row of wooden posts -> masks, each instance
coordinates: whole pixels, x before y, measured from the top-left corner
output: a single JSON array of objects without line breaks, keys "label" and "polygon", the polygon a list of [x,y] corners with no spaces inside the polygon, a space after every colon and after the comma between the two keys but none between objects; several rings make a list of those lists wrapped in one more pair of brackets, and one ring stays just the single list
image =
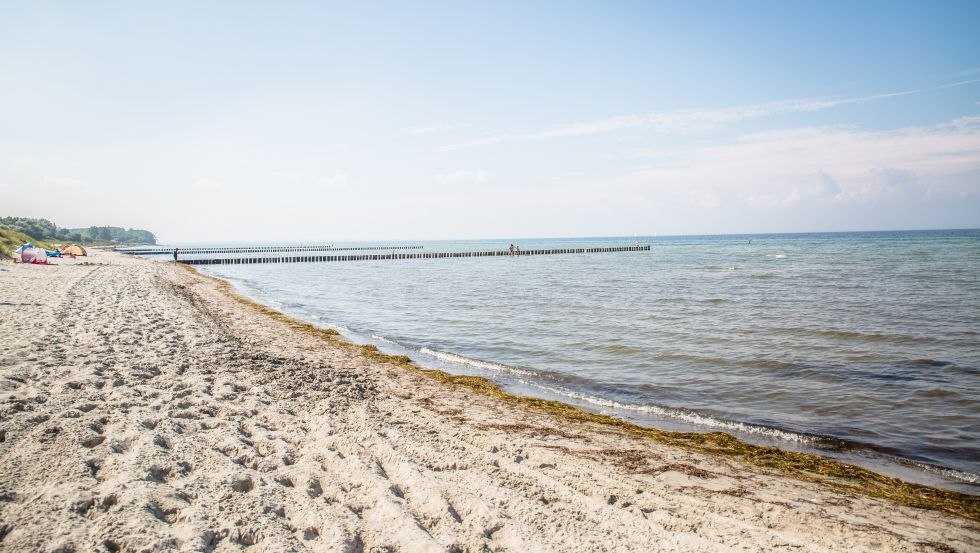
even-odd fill
[{"label": "row of wooden posts", "polygon": [[[484,257],[542,255],[599,253],[650,251],[650,245],[635,245],[633,246],[577,248],[539,249],[522,250],[513,253],[508,250],[442,252],[398,252],[367,254],[346,254],[316,255],[232,258],[180,259],[181,263],[193,265],[253,264],[270,263],[294,263],[317,262],[396,260],[407,259],[430,259]],[[179,252],[184,253],[186,249]]]}]

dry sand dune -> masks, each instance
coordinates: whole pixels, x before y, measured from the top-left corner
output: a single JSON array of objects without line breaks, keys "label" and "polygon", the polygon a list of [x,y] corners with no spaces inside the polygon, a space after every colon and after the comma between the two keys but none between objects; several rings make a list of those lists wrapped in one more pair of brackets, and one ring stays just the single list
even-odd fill
[{"label": "dry sand dune", "polygon": [[664,446],[604,427],[564,422],[418,376],[300,332],[226,297],[214,282],[172,265],[95,252],[87,262],[65,260],[52,267],[0,265],[0,551],[27,551],[923,551],[980,551],[980,531],[973,521],[869,498],[846,496],[727,459]]}]

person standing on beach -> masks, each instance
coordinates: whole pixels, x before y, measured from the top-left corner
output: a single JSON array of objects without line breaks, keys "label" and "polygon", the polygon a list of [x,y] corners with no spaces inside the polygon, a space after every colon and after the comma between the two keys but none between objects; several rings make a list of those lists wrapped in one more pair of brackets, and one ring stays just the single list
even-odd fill
[{"label": "person standing on beach", "polygon": [[178,248],[175,247],[173,253],[173,257],[175,264],[178,260]]}]

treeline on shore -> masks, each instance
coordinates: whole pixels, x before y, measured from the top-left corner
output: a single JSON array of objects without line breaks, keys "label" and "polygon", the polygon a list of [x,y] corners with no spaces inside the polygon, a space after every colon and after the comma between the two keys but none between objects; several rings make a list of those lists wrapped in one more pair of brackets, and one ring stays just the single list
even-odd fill
[{"label": "treeline on shore", "polygon": [[68,242],[90,245],[156,245],[156,236],[148,230],[107,226],[95,226],[80,228],[59,227],[54,223],[46,219],[17,217],[0,217],[0,229],[6,229],[21,233],[37,241]]}]

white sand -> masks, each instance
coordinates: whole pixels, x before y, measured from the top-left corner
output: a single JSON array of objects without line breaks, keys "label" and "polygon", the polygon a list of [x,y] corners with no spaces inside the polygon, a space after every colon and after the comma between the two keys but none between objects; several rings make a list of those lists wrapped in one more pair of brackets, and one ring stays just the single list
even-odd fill
[{"label": "white sand", "polygon": [[640,440],[607,428],[559,421],[374,362],[286,327],[223,296],[212,281],[171,265],[95,252],[88,259],[63,260],[51,267],[0,265],[0,550],[8,551],[748,551],[972,551],[980,550],[980,529],[973,521],[863,497],[849,497],[736,462]]}]

